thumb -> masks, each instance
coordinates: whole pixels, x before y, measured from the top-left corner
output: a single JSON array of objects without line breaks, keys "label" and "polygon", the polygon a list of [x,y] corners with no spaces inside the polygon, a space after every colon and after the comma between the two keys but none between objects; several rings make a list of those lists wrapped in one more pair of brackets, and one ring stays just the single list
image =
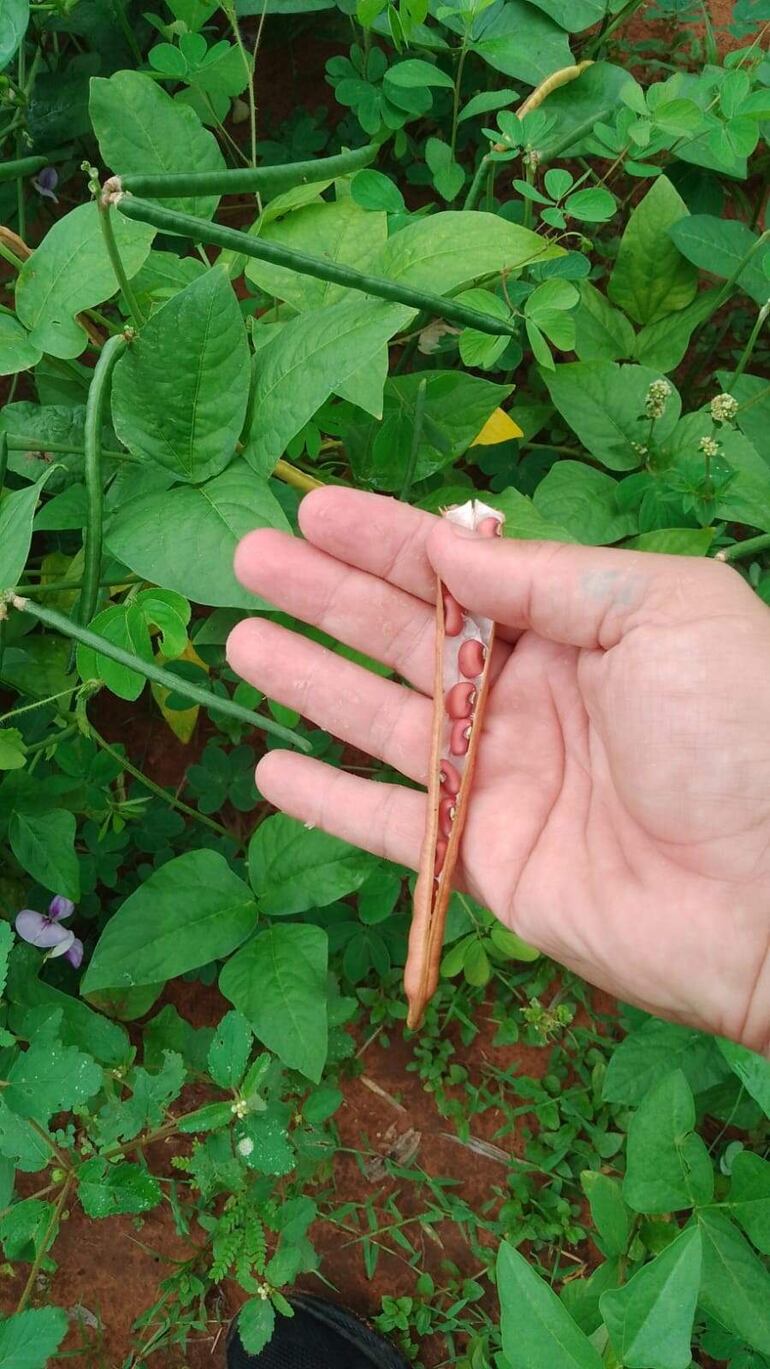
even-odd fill
[{"label": "thumb", "polygon": [[694,603],[700,610],[715,591],[722,597],[729,576],[740,585],[740,578],[716,562],[659,554],[590,547],[576,544],[483,537],[442,518],[431,531],[427,545],[428,557],[437,574],[463,607],[517,630],[530,629],[548,640],[584,648],[611,648],[630,628],[654,617],[670,622],[691,616]]}]

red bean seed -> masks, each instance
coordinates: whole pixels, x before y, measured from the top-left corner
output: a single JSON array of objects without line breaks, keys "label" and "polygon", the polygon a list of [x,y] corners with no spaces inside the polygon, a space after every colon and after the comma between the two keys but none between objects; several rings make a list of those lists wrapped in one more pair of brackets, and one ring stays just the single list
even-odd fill
[{"label": "red bean seed", "polygon": [[470,717],[475,699],[476,692],[474,684],[468,681],[460,681],[451,688],[446,695],[445,706],[447,714],[451,719],[466,718]]},{"label": "red bean seed", "polygon": [[464,755],[468,752],[469,740],[471,733],[471,726],[467,719],[459,719],[453,723],[450,738],[450,754],[457,756]]},{"label": "red bean seed", "polygon": [[448,590],[444,589],[443,594],[444,616],[444,629],[447,636],[453,637],[459,635],[462,629],[464,616],[461,606]]},{"label": "red bean seed", "polygon": [[477,639],[468,639],[461,646],[458,655],[458,663],[461,673],[467,678],[476,678],[482,673],[485,659],[485,649],[483,643]]},{"label": "red bean seed", "polygon": [[453,797],[459,792],[461,780],[459,774],[455,766],[449,760],[442,760],[440,767],[440,782],[442,790],[448,795]]},{"label": "red bean seed", "polygon": [[456,810],[454,797],[449,797],[441,800],[439,807],[439,830],[447,839],[451,834],[452,826],[454,819]]},{"label": "red bean seed", "polygon": [[481,520],[476,529],[477,533],[484,537],[496,537],[501,535],[502,522],[495,517],[490,516]]}]

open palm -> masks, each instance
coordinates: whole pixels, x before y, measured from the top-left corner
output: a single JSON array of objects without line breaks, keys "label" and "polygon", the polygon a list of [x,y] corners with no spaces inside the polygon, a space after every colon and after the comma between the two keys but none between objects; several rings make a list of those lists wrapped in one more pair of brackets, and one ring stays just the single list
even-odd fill
[{"label": "open palm", "polygon": [[[300,509],[305,542],[267,529],[244,538],[235,562],[242,582],[283,610],[389,666],[411,689],[267,620],[249,619],[233,631],[227,648],[232,667],[261,690],[420,784],[426,781],[432,707],[435,576],[437,572],[462,604],[499,622],[500,634],[457,879],[527,940],[596,984],[661,1014],[729,1035],[764,1050],[770,1040],[770,614],[735,573],[712,562],[570,546],[481,539],[392,499],[330,488],[310,495]],[[398,862],[417,867],[425,819],[425,795],[402,785],[378,783],[293,753],[273,751],[259,763],[258,782],[263,795],[287,812]]]}]

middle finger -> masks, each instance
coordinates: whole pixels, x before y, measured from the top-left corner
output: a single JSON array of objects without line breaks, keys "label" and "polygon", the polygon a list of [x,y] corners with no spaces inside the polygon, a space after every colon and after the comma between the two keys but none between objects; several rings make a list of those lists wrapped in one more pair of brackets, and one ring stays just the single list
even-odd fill
[{"label": "middle finger", "polygon": [[432,693],[434,676],[435,609],[428,603],[370,573],[352,567],[303,540],[270,528],[250,532],[241,542],[236,553],[236,575],[246,587],[280,609],[319,628],[348,645],[386,664],[424,693]]}]

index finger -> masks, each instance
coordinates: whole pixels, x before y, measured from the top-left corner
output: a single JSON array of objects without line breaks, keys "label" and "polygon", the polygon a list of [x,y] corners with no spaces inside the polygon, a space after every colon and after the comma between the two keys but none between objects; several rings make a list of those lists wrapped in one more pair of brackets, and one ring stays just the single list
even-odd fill
[{"label": "index finger", "polygon": [[431,604],[435,602],[436,573],[428,558],[427,543],[430,533],[439,520],[433,515],[392,498],[347,488],[330,486],[310,493],[301,502],[299,514],[300,527],[306,539],[339,560],[371,573]]}]

